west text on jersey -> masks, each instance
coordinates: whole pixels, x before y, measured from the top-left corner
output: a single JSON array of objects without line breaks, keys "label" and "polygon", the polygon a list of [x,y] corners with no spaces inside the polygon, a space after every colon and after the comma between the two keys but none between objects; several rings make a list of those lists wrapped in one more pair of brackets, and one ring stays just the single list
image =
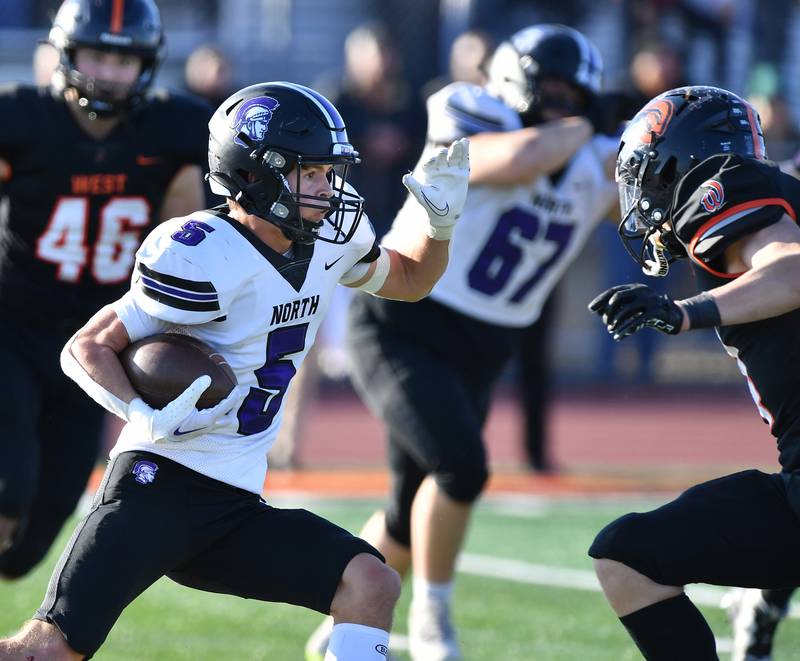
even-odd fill
[{"label": "west text on jersey", "polygon": [[72,193],[78,195],[107,195],[124,193],[128,175],[123,173],[113,174],[99,174],[73,175],[71,181]]},{"label": "west text on jersey", "polygon": [[313,315],[317,311],[319,303],[319,295],[315,295],[310,297],[306,297],[289,302],[284,304],[273,306],[273,310],[271,323],[272,325],[294,320],[309,315]]}]

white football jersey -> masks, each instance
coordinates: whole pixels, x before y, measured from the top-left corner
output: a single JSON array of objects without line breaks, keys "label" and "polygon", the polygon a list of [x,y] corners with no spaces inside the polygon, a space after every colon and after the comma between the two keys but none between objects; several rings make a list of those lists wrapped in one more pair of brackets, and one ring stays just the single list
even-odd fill
[{"label": "white football jersey", "polygon": [[[466,203],[452,240],[449,265],[430,295],[435,300],[464,314],[492,324],[511,327],[523,327],[535,322],[548,295],[581,249],[598,221],[605,217],[617,198],[617,186],[604,175],[603,165],[609,155],[616,152],[619,140],[597,135],[577,151],[555,184],[549,176],[540,177],[531,184],[505,187],[470,185]],[[418,168],[442,145],[461,137],[479,132],[516,130],[521,127],[518,115],[480,87],[464,83],[453,83],[428,99],[429,143],[418,163]],[[383,243],[391,246],[395,234],[425,223],[425,211],[409,196]]]},{"label": "white football jersey", "polygon": [[221,213],[198,212],[186,217],[173,219],[158,226],[139,248],[130,291],[114,307],[133,341],[163,331],[183,332],[205,342],[223,355],[235,373],[239,385],[250,385],[250,392],[237,412],[238,427],[181,442],[146,442],[131,424],[125,426],[111,456],[130,450],[142,450],[165,456],[202,474],[255,493],[261,493],[267,468],[266,456],[280,425],[286,395],[294,376],[313,343],[338,281],[373,248],[375,233],[365,215],[350,242],[341,246],[319,241],[310,246],[296,245],[292,260],[273,251],[244,226]]}]

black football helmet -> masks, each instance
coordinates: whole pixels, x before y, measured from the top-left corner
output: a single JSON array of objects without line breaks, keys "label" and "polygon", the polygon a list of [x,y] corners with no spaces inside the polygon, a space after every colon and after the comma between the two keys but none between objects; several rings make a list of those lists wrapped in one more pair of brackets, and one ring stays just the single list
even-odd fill
[{"label": "black football helmet", "polygon": [[721,153],[736,154],[746,158],[765,159],[766,153],[760,119],[750,104],[731,92],[716,87],[692,86],[670,90],[654,98],[642,108],[628,125],[621,138],[616,167],[616,180],[619,186],[621,219],[619,233],[626,249],[648,275],[666,275],[670,261],[687,255],[667,221],[671,221],[674,192],[680,180],[694,167],[709,157]]},{"label": "black football helmet", "polygon": [[[64,0],[55,17],[48,40],[60,53],[60,62],[52,82],[58,90],[73,88],[79,93],[79,106],[93,118],[113,116],[132,109],[140,103],[153,81],[164,54],[164,36],[159,10],[153,0]],[[108,81],[97,80],[78,71],[75,64],[75,50],[81,47],[136,56],[142,59],[142,69],[135,83],[131,87]]]},{"label": "black football helmet", "polygon": [[[317,240],[340,244],[345,243],[353,236],[362,216],[364,201],[346,182],[349,167],[360,162],[358,153],[349,142],[344,123],[338,111],[324,96],[309,88],[289,82],[270,82],[249,86],[232,95],[218,108],[209,123],[209,172],[207,176],[212,192],[233,199],[248,212],[280,227],[286,237],[301,244]],[[293,192],[286,176],[296,167],[295,191],[299,191],[301,166],[333,164],[330,176],[333,196],[326,198]],[[302,219],[300,207],[328,210],[324,224]]]},{"label": "black football helmet", "polygon": [[530,126],[543,121],[540,113],[543,105],[564,107],[563,101],[543,97],[538,82],[545,77],[562,79],[583,92],[584,102],[581,107],[563,108],[570,114],[579,115],[584,114],[595,97],[601,90],[603,65],[600,53],[591,41],[576,29],[556,24],[542,24],[528,27],[517,32],[497,47],[490,60],[487,71],[489,89],[510,107],[519,113],[525,126]]}]

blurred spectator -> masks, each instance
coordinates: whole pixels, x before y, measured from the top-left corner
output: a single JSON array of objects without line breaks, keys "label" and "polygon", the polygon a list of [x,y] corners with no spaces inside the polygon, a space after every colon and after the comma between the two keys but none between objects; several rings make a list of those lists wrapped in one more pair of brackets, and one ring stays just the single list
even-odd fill
[{"label": "blurred spectator", "polygon": [[518,362],[518,372],[516,382],[518,395],[523,415],[523,443],[524,457],[527,468],[540,473],[550,473],[555,470],[549,448],[550,446],[547,425],[547,417],[551,396],[551,384],[549,355],[551,350],[550,342],[558,291],[557,288],[547,299],[537,321],[529,327],[521,337],[516,358]]},{"label": "blurred spectator", "polygon": [[[397,48],[388,31],[381,23],[366,23],[354,29],[345,40],[345,74],[337,90],[324,89],[330,84],[314,84],[330,98],[343,117],[351,144],[360,152],[363,164],[353,169],[349,181],[367,201],[365,208],[379,238],[387,231],[404,200],[406,192],[401,183],[401,176],[413,168],[416,154],[421,150],[426,130],[426,120],[424,110],[404,76]],[[283,423],[278,437],[269,454],[270,465],[274,468],[290,468],[296,466],[296,449],[302,433],[302,421],[299,417],[299,403],[313,400],[318,388],[321,368],[332,368],[331,376],[341,378],[344,335],[344,323],[337,324],[349,304],[352,292],[340,287],[323,328],[321,341],[315,354],[308,356],[288,393]]]},{"label": "blurred spectator", "polygon": [[[797,4],[784,0],[753,0],[754,5],[752,15],[753,47],[751,73],[747,91],[752,94],[762,93],[769,95],[777,92],[781,70],[786,60],[788,32],[791,21],[791,15]],[[766,79],[772,80],[773,89],[758,88]]]},{"label": "blurred spectator", "polygon": [[784,97],[778,93],[768,96],[750,96],[749,100],[760,116],[765,142],[768,146],[768,157],[775,161],[781,161],[791,158],[796,151],[800,140],[796,124],[791,114],[789,105]]},{"label": "blurred spectator", "polygon": [[690,53],[698,41],[706,39],[711,48],[712,57],[710,62],[703,60],[696,63],[705,84],[725,85],[726,79],[726,51],[728,31],[738,7],[736,0],[625,0],[624,19],[627,23],[625,33],[630,35],[632,54],[646,47],[651,43],[671,39],[678,41],[678,46],[682,52]]},{"label": "blurred spectator", "polygon": [[338,93],[334,93],[332,100],[344,118],[351,143],[359,150],[365,165],[353,171],[353,185],[368,200],[366,210],[379,238],[386,232],[405,198],[406,191],[400,183],[401,177],[414,166],[415,155],[422,149],[426,128],[424,109],[405,78],[397,48],[388,30],[380,23],[369,23],[356,27],[345,40],[345,73]]},{"label": "blurred spectator", "polygon": [[641,49],[633,55],[629,66],[630,88],[630,105],[628,116],[631,117],[652,98],[666,91],[686,84],[683,62],[678,52],[664,41],[658,41]]},{"label": "blurred spectator", "polygon": [[478,85],[483,85],[486,81],[484,66],[494,49],[494,42],[487,32],[477,29],[472,29],[464,32],[455,39],[451,47],[449,55],[449,68],[448,75],[438,76],[424,85],[420,96],[425,99],[451,82],[460,81],[468,82]]},{"label": "blurred spectator", "polygon": [[[687,84],[681,54],[666,41],[657,37],[633,54],[629,67],[627,88],[614,97],[617,107],[612,110],[616,113],[616,121],[631,118],[654,97],[668,90]],[[646,334],[640,333],[623,346],[616,342],[606,333],[602,335],[598,364],[598,376],[604,380],[616,378],[639,384],[649,383],[654,379],[653,367],[661,338],[655,333]],[[604,277],[607,283],[635,281],[642,277],[641,272],[628,260],[613,227],[599,227],[595,235],[604,255],[609,256],[604,262],[606,270]],[[653,279],[652,286],[665,293],[667,284],[666,278]],[[657,15],[658,5],[670,3],[643,2],[637,3],[642,11],[645,5]],[[672,281],[671,287],[680,286],[680,278]],[[652,17],[647,13],[644,17],[648,20]]]},{"label": "blurred spectator", "polygon": [[233,67],[227,56],[217,47],[210,45],[204,45],[197,48],[188,56],[185,67],[185,86],[187,91],[208,101],[210,105],[216,108],[234,91],[233,74]]}]

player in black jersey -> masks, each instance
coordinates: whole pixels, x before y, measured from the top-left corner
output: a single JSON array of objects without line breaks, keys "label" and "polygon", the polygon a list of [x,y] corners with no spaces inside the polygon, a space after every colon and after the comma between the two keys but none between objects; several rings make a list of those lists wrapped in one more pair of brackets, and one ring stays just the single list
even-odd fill
[{"label": "player in black jersey", "polygon": [[678,302],[639,283],[612,287],[589,303],[617,340],[648,326],[669,334],[697,328],[714,327],[727,351],[738,361],[760,413],[777,441],[781,472],[769,475],[752,469],[693,486],[675,500],[651,512],[624,515],[600,531],[589,551],[607,599],[647,660],[717,659],[714,637],[705,620],[684,593],[685,584],[699,582],[742,587],[783,588],[800,584],[800,346],[800,233],[796,221],[800,207],[800,183],[766,159],[760,122],[752,107],[732,93],[712,87],[691,87],[668,91],[647,104],[623,133],[616,167],[623,214],[619,230],[626,247],[649,275],[666,275],[672,258],[690,259],[701,293]]},{"label": "player in black jersey", "polygon": [[0,88],[0,171],[2,194],[0,233],[0,356],[6,376],[0,398],[0,415],[5,423],[0,442],[0,576],[11,579],[24,575],[44,556],[84,490],[98,450],[104,412],[88,400],[60,370],[58,355],[65,341],[93,312],[121,295],[127,287],[137,247],[148,232],[162,219],[183,215],[204,205],[202,174],[210,109],[192,100],[149,90],[162,56],[164,40],[159,11],[152,0],[64,0],[55,18],[49,37],[61,60],[49,87],[11,85]]}]

